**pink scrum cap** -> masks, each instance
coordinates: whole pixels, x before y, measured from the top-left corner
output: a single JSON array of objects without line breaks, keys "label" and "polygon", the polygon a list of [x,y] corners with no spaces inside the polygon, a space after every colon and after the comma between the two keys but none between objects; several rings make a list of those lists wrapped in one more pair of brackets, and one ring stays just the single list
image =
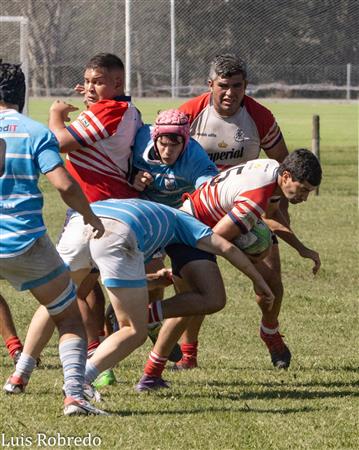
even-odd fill
[{"label": "pink scrum cap", "polygon": [[184,145],[183,150],[186,148],[190,138],[190,126],[188,117],[183,113],[176,109],[171,109],[160,112],[157,117],[153,128],[151,134],[154,144],[156,151],[156,141],[160,135],[168,135],[173,134],[182,136],[184,139]]}]

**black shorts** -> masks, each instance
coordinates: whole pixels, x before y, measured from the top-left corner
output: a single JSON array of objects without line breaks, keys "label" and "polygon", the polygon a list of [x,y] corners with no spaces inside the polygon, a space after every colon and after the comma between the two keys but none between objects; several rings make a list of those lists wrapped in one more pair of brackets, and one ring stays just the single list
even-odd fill
[{"label": "black shorts", "polygon": [[167,255],[170,257],[172,266],[172,274],[180,277],[180,272],[183,267],[188,263],[192,261],[201,260],[205,260],[212,261],[216,263],[216,256],[201,250],[181,244],[172,244],[165,248]]}]

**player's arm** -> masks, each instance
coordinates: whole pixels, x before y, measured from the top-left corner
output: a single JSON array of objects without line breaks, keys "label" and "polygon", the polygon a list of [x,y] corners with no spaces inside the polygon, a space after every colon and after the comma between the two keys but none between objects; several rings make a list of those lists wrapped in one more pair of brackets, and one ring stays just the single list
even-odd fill
[{"label": "player's arm", "polygon": [[[268,158],[277,160],[280,163],[288,156],[289,152],[283,137],[283,135],[278,142],[274,146],[269,149],[264,149],[265,152]],[[289,214],[288,209],[289,204],[287,198],[283,197],[280,202],[280,206],[282,213],[286,218],[287,222],[290,223],[290,218]]]},{"label": "player's arm", "polygon": [[238,237],[242,234],[241,231],[240,227],[236,224],[234,222],[227,214],[213,227],[213,231],[224,238],[230,241]]},{"label": "player's arm", "polygon": [[94,237],[99,238],[104,234],[104,227],[100,219],[92,211],[87,200],[78,184],[68,173],[63,166],[57,166],[52,170],[45,173],[45,175],[52,185],[57,189],[65,203],[71,208],[80,213],[83,217],[85,224],[90,224],[96,233]]},{"label": "player's arm", "polygon": [[321,265],[320,257],[317,252],[306,247],[298,238],[291,228],[279,205],[279,201],[275,203],[270,203],[263,217],[264,220],[272,231],[279,237],[296,250],[301,257],[311,259],[314,263],[312,270],[314,275],[317,273]]},{"label": "player's arm", "polygon": [[[224,216],[217,223],[213,228],[213,231],[230,241],[251,230],[254,225],[263,212],[264,204],[263,195],[260,194],[260,190],[255,190],[257,196],[253,197],[253,193],[249,190],[246,194],[242,194],[243,199],[239,201],[235,201],[231,210]],[[256,205],[255,209],[252,205]],[[243,198],[247,196],[246,200]]]},{"label": "player's arm", "polygon": [[69,114],[71,112],[78,110],[78,108],[72,105],[67,103],[60,100],[56,100],[50,107],[49,116],[49,126],[50,130],[54,133],[59,143],[61,152],[66,153],[79,148],[79,143],[74,137],[68,130],[64,122],[70,121]]},{"label": "player's arm", "polygon": [[285,142],[283,137],[281,137],[281,139],[272,147],[270,149],[264,150],[268,158],[277,160],[279,163],[283,162],[283,161],[289,153]]},{"label": "player's arm", "polygon": [[274,295],[260,273],[258,271],[246,255],[235,246],[225,239],[217,234],[214,233],[199,240],[197,244],[197,247],[205,251],[216,254],[225,258],[235,267],[247,276],[253,283],[254,289],[257,295],[261,297],[269,306],[269,310],[272,307],[274,299]]}]

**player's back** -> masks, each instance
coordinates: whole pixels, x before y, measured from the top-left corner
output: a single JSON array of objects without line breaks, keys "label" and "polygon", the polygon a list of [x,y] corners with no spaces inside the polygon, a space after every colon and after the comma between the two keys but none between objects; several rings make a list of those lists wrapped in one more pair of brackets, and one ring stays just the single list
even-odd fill
[{"label": "player's back", "polygon": [[182,243],[194,247],[199,239],[211,233],[210,229],[189,215],[181,211],[176,210],[166,205],[139,199],[112,199],[92,203],[91,207],[98,216],[111,218],[128,224],[135,234],[141,251],[143,251],[147,260],[157,251],[172,243]]},{"label": "player's back", "polygon": [[59,155],[57,141],[51,132],[45,127],[39,123],[30,119],[14,110],[5,110],[0,112],[0,138],[2,142],[2,148],[0,164],[1,169],[0,186],[0,211],[1,215],[0,226],[2,233],[1,251],[12,255],[22,250],[38,237],[44,233],[46,229],[43,222],[42,215],[43,197],[38,185],[39,173],[45,173],[63,162]]},{"label": "player's back", "polygon": [[204,184],[187,198],[190,198],[197,217],[206,224],[212,227],[239,202],[244,201],[248,203],[253,203],[254,207],[259,209],[259,214],[263,213],[271,196],[276,188],[277,172],[279,164],[277,161],[269,159],[256,159],[241,165],[235,166],[222,172],[211,180]]}]

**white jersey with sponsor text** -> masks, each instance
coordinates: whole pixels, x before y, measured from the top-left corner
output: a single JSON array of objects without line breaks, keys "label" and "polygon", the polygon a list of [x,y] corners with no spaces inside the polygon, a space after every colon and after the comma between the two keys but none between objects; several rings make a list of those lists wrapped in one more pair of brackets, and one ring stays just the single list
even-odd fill
[{"label": "white jersey with sponsor text", "polygon": [[178,108],[190,117],[191,125],[191,136],[199,142],[208,154],[211,160],[222,170],[258,158],[261,147],[265,152],[271,149],[283,138],[280,129],[272,113],[266,108],[250,97],[245,95],[240,108],[235,114],[229,117],[222,117],[215,110],[211,93],[205,93],[186,102]]},{"label": "white jersey with sponsor text", "polygon": [[241,229],[244,233],[250,230],[259,217],[263,214],[267,207],[270,199],[274,197],[274,193],[277,187],[277,173],[279,164],[276,160],[268,159],[256,159],[241,165],[235,166],[222,172],[210,181],[208,181],[201,186],[192,194],[185,194],[185,198],[190,199],[195,216],[205,224],[212,227],[216,225],[222,217],[227,214]]}]

